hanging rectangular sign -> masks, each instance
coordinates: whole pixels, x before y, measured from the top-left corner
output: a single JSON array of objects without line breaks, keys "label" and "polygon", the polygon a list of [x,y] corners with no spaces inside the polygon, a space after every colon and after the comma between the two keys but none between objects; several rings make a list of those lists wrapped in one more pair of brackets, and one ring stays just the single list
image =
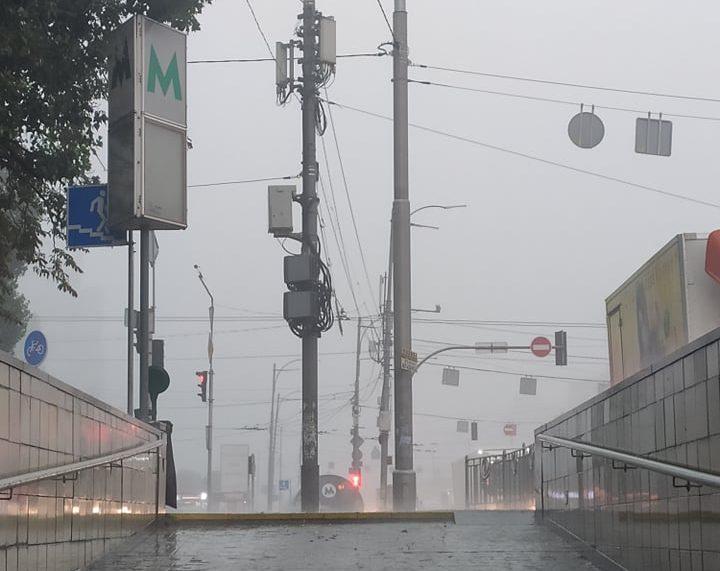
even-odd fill
[{"label": "hanging rectangular sign", "polygon": [[187,84],[186,34],[143,16],[134,16],[115,32],[108,59],[110,86],[108,106],[109,111],[108,154],[109,213],[111,227],[121,229],[184,229],[187,225],[186,136]]},{"label": "hanging rectangular sign", "polygon": [[670,156],[672,143],[672,122],[660,119],[646,118],[638,118],[636,121],[636,136],[635,149],[636,153],[663,156]]}]

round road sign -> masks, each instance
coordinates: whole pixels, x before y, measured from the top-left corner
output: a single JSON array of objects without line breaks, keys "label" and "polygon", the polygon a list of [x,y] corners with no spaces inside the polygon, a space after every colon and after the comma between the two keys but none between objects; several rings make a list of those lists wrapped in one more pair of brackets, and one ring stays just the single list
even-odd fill
[{"label": "round road sign", "polygon": [[24,356],[27,363],[34,366],[38,366],[45,359],[47,351],[47,341],[42,331],[34,330],[26,338],[24,346]]},{"label": "round road sign", "polygon": [[604,139],[605,129],[602,120],[592,112],[581,111],[572,118],[568,126],[568,134],[573,143],[581,148],[589,149],[598,145]]},{"label": "round road sign", "polygon": [[531,343],[530,348],[533,354],[538,357],[545,357],[549,355],[552,350],[552,343],[548,338],[540,336],[535,338]]}]

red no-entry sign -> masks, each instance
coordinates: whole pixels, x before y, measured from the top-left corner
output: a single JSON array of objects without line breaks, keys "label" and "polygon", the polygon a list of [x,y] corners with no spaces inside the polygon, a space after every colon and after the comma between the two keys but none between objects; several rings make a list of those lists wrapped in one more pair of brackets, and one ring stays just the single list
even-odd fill
[{"label": "red no-entry sign", "polygon": [[551,342],[548,338],[540,336],[535,338],[531,343],[530,348],[533,354],[537,357],[545,357],[549,355],[552,350],[552,346]]}]

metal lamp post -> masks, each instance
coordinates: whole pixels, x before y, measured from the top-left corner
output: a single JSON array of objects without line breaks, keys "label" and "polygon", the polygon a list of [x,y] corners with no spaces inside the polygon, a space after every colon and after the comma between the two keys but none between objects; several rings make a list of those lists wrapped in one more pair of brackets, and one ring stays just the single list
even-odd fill
[{"label": "metal lamp post", "polygon": [[198,265],[196,263],[194,267],[198,273],[198,277],[205,290],[210,298],[209,315],[210,328],[207,347],[209,364],[208,379],[208,387],[209,391],[208,404],[208,423],[206,427],[207,470],[206,480],[207,482],[207,511],[211,511],[213,503],[212,468],[213,414],[213,404],[214,400],[213,389],[214,380],[213,359],[214,347],[213,343],[214,325],[214,297],[207,286],[203,276]]}]

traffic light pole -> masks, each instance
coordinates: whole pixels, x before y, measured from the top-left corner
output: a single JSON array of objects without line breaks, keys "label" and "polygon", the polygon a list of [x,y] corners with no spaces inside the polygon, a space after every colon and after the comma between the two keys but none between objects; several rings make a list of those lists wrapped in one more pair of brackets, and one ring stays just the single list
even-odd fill
[{"label": "traffic light pole", "polygon": [[207,494],[208,500],[207,511],[211,511],[213,504],[212,460],[213,444],[213,433],[214,373],[213,366],[214,344],[214,297],[210,291],[198,266],[195,264],[199,279],[210,299],[209,314],[209,322],[210,326],[207,349],[209,366],[207,384],[208,382],[208,422],[206,426],[207,471],[206,472]]},{"label": "traffic light pole", "polygon": [[150,419],[149,375],[151,335],[149,303],[150,292],[149,281],[149,256],[151,235],[149,230],[143,228],[140,232],[140,297],[139,352],[139,418],[147,423]]},{"label": "traffic light pole", "polygon": [[362,319],[358,316],[356,351],[356,364],[352,413],[353,424],[352,429],[352,437],[351,472],[356,473],[361,469],[362,463],[362,453],[360,449],[359,420],[360,414],[360,402],[359,398],[360,384],[360,362],[361,348],[362,326]]},{"label": "traffic light pole", "polygon": [[[302,253],[317,257],[319,253],[318,244],[317,216],[318,202],[316,187],[318,168],[316,157],[316,112],[318,104],[316,82],[317,50],[315,0],[304,0],[302,20],[302,46],[303,50],[302,71],[302,113],[303,159],[302,177],[303,181],[302,206]],[[302,455],[301,478],[301,511],[306,512],[317,512],[319,508],[318,420],[318,343],[319,331],[309,327],[302,331]],[[317,269],[313,279],[318,280]]]},{"label": "traffic light pole", "polygon": [[401,355],[403,351],[410,351],[412,343],[411,320],[411,262],[408,139],[408,60],[406,0],[395,0],[395,8],[393,16],[394,45],[393,56],[394,132],[394,196],[392,222],[394,293],[394,354],[395,436],[395,468],[393,474],[393,508],[399,511],[414,511],[416,507],[416,477],[413,467],[413,431],[412,372],[401,367]]}]

